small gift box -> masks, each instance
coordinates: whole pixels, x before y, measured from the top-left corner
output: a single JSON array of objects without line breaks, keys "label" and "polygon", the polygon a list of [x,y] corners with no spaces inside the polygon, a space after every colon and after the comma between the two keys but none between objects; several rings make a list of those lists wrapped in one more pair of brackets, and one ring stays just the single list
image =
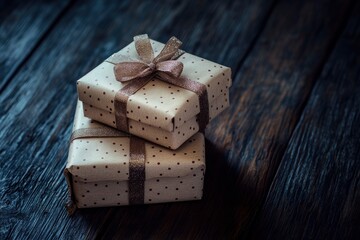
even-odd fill
[{"label": "small gift box", "polygon": [[134,42],[113,55],[79,80],[77,86],[79,98],[83,103],[85,116],[110,126],[172,149],[176,149],[198,131],[203,132],[208,122],[229,106],[228,91],[231,84],[231,69],[185,52],[179,49],[181,42],[174,37],[170,39],[166,45],[149,39],[144,35],[134,37]]},{"label": "small gift box", "polygon": [[205,168],[204,138],[202,133],[197,133],[177,150],[171,150],[108,127],[83,116],[82,104],[78,103],[72,134],[67,166],[64,172],[68,185],[71,200],[67,206],[70,214],[77,208],[113,206],[135,204],[144,204],[192,200],[197,200],[202,198],[203,183]]}]

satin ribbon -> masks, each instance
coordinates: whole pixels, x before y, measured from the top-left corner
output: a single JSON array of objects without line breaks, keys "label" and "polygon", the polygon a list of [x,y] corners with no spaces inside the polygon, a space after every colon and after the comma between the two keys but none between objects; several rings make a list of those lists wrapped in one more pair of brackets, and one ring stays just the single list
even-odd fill
[{"label": "satin ribbon", "polygon": [[207,89],[205,85],[187,78],[181,75],[183,68],[183,63],[175,59],[184,53],[179,48],[183,42],[172,36],[158,55],[154,58],[154,54],[149,37],[145,34],[134,37],[135,48],[138,54],[138,59],[132,59],[127,56],[118,54],[114,57],[107,61],[114,64],[114,73],[117,80],[121,82],[127,82],[128,84],[116,93],[114,102],[116,123],[116,127],[121,131],[129,132],[128,125],[128,120],[126,115],[127,111],[127,102],[129,97],[134,94],[151,80],[155,77],[161,80],[182,88],[189,90],[197,94],[199,98],[200,113],[197,119],[199,124],[200,131],[203,132],[209,120],[209,111]]},{"label": "satin ribbon", "polygon": [[130,137],[131,135],[111,128],[105,127],[99,128],[85,128],[74,130],[70,138],[70,143],[76,139],[85,138],[89,138],[108,137]]},{"label": "satin ribbon", "polygon": [[[135,48],[136,48],[139,58],[140,59],[128,59],[131,61],[127,61],[116,63],[114,67],[114,73],[117,80],[121,82],[125,82],[137,79],[146,77],[150,77],[157,73],[161,73],[164,79],[175,78],[175,79],[179,78],[181,73],[183,69],[183,63],[176,60],[172,60],[174,57],[179,55],[179,48],[182,43],[176,37],[171,37],[167,43],[157,57],[154,57],[154,53],[149,39],[147,35],[140,35],[134,37]],[[124,56],[122,57],[125,59],[128,57]]]},{"label": "satin ribbon", "polygon": [[[129,134],[110,128],[104,127],[100,128],[84,128],[75,130],[72,134],[70,138],[70,143],[76,139],[88,138],[109,137],[130,137],[130,148],[129,171],[129,205],[138,204],[144,204],[144,184],[146,179],[145,176],[145,162],[146,158],[145,147],[145,141],[139,138]],[[66,208],[70,216],[76,209],[76,205],[73,203],[75,202],[73,198],[74,195],[70,186],[72,185],[71,179],[71,175],[68,169],[64,169],[64,174],[68,184],[69,188],[68,190],[69,194],[70,201],[66,204]]]}]

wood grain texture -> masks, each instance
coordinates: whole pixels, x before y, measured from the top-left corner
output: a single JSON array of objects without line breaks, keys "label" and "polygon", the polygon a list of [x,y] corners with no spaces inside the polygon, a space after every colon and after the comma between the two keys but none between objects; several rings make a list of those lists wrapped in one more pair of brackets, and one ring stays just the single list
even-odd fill
[{"label": "wood grain texture", "polygon": [[0,93],[11,78],[14,75],[21,65],[27,58],[47,33],[69,4],[69,1],[41,1],[36,0],[32,1],[4,1],[0,3],[0,79]]},{"label": "wood grain texture", "polygon": [[[76,1],[68,6],[50,25],[42,24],[48,26],[37,42],[13,73],[8,73],[12,78],[3,85],[0,97],[0,239],[166,239],[235,239],[240,237],[259,236],[249,231],[260,231],[256,227],[260,218],[265,223],[269,222],[266,212],[257,213],[262,207],[286,148],[316,82],[346,22],[351,5],[348,1],[268,1],[264,0],[250,1],[163,1],[100,1]],[[75,81],[115,51],[129,43],[135,34],[147,33],[153,38],[164,42],[173,34],[184,41],[184,50],[229,66],[233,69],[234,82],[230,96],[232,106],[208,126],[206,146],[207,168],[204,192],[204,200],[200,201],[111,208],[85,209],[79,211],[71,218],[65,213],[66,187],[62,171],[65,165],[76,99]],[[341,145],[345,146],[343,136],[349,136],[352,140],[351,147],[347,156],[355,156],[358,133],[352,135],[344,128],[344,134],[328,135],[338,137]],[[359,199],[356,195],[348,198],[341,213],[351,222],[353,199]],[[351,183],[352,188],[347,188],[350,193],[359,181],[352,183],[350,177],[341,175],[337,180],[342,184]],[[358,120],[358,116],[345,111],[349,119],[342,123],[349,123]],[[352,100],[342,101],[341,95],[333,101],[341,101],[349,110]],[[349,166],[340,161],[339,168],[346,173],[350,173]],[[325,205],[318,214],[322,216],[331,212]],[[45,2],[41,2],[30,7],[29,14]],[[10,62],[10,56],[0,52],[0,58]],[[330,183],[317,187],[326,192]],[[353,100],[357,96],[353,92],[348,92]],[[29,37],[25,35],[17,41],[24,41]],[[265,227],[261,231],[275,234]],[[286,190],[280,182],[279,191]],[[340,195],[334,201],[345,195],[338,189]],[[26,9],[19,12],[26,14]]]},{"label": "wood grain texture", "polygon": [[[235,73],[235,83],[230,92],[232,107],[210,124],[207,134],[209,140],[218,151],[222,151],[224,156],[220,159],[213,159],[210,151],[208,161],[226,161],[220,164],[226,169],[219,178],[226,178],[228,193],[223,200],[223,205],[212,207],[230,208],[232,223],[232,236],[248,237],[248,230],[265,198],[286,147],[314,84],[341,30],[349,8],[349,3],[342,1],[279,1],[275,7],[261,35],[239,71]],[[216,191],[207,197],[216,198]]]},{"label": "wood grain texture", "polygon": [[[111,2],[100,2],[94,1],[87,3],[78,3],[69,11],[36,52],[1,95],[1,128],[0,137],[7,141],[1,141],[0,152],[1,159],[7,160],[2,164],[1,179],[1,197],[2,201],[1,238],[7,238],[20,239],[25,237],[45,239],[90,237],[94,236],[108,217],[112,208],[86,210],[76,217],[72,218],[68,217],[64,207],[66,199],[66,188],[62,171],[66,162],[68,144],[76,100],[75,81],[102,60],[116,50],[120,34],[124,35],[130,14],[117,14],[130,9],[136,9],[136,5],[126,2],[121,5]],[[141,20],[139,19],[133,23],[137,26]],[[129,38],[134,32],[130,32]]]},{"label": "wood grain texture", "polygon": [[359,226],[360,218],[360,163],[360,67],[360,4],[358,3],[348,24],[312,92],[308,103],[291,139],[264,205],[253,233],[257,239],[358,239],[360,232]]},{"label": "wood grain texture", "polygon": [[[0,138],[6,140],[0,142],[0,155],[3,162],[1,166],[1,212],[0,237],[17,239],[25,237],[46,239],[61,238],[91,238],[105,234],[108,230],[119,229],[113,235],[131,236],[135,231],[144,236],[170,236],[177,222],[173,214],[188,217],[189,207],[195,210],[201,205],[202,212],[208,212],[201,202],[118,208],[92,209],[78,211],[72,219],[67,216],[64,207],[66,199],[66,185],[61,172],[65,165],[69,138],[76,99],[75,81],[115,51],[129,43],[134,35],[145,32],[149,32],[151,37],[165,41],[171,34],[164,30],[171,28],[175,23],[180,24],[173,32],[183,37],[190,33],[188,23],[181,23],[188,8],[194,8],[191,4],[177,4],[172,0],[161,5],[148,1],[141,2],[129,1],[118,4],[113,1],[101,2],[76,2],[59,22],[24,65],[0,95]],[[204,25],[215,24],[217,19],[228,23],[227,31],[234,31],[249,36],[236,43],[227,43],[229,52],[233,47],[239,56],[243,56],[265,22],[270,6],[266,1],[250,1],[245,4],[227,4],[225,10],[240,10],[248,14],[240,18],[243,25],[236,26],[238,20],[229,18],[225,15],[216,14],[216,8],[222,6],[215,2],[208,5],[203,14]],[[195,224],[189,222],[180,229],[184,236],[201,236],[209,227],[204,225],[199,233]],[[207,43],[205,53],[211,46],[203,35],[195,35],[190,37],[196,42]],[[222,37],[225,32],[211,32],[211,37],[217,36]],[[188,49],[197,48],[197,43],[188,43]],[[221,225],[214,231],[223,232],[225,225]],[[208,16],[214,13],[213,21],[208,21]],[[158,217],[160,222],[169,223],[160,225],[155,222]],[[219,50],[223,42],[218,42],[216,46]],[[219,54],[213,51],[213,60]],[[143,219],[148,224],[143,224],[139,219]],[[237,64],[235,56],[233,66]],[[196,210],[195,215],[202,214]],[[197,21],[193,15],[192,21]],[[251,21],[246,18],[252,16]]]}]

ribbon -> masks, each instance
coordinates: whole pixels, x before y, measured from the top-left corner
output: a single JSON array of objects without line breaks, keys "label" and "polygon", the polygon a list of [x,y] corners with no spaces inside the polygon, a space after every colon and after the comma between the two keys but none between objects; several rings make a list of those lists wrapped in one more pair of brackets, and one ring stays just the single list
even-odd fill
[{"label": "ribbon", "polygon": [[115,96],[114,106],[115,110],[116,126],[119,130],[129,132],[128,125],[128,120],[126,115],[127,111],[127,102],[129,97],[134,94],[151,80],[155,77],[161,80],[182,88],[189,90],[197,94],[199,98],[200,113],[197,119],[199,124],[200,131],[204,132],[205,128],[209,121],[209,106],[206,86],[196,81],[194,81],[181,75],[183,68],[183,63],[176,59],[185,52],[179,49],[183,42],[172,36],[158,55],[154,58],[154,54],[149,37],[145,34],[134,37],[135,48],[138,54],[138,59],[132,59],[127,56],[117,54],[113,61],[107,60],[114,65],[114,73],[117,80],[121,82],[127,82],[128,84],[118,91]]},{"label": "ribbon", "polygon": [[[172,60],[174,57],[179,55],[179,48],[182,43],[177,38],[173,37],[169,39],[169,40],[157,57],[154,57],[154,53],[149,39],[147,35],[140,35],[134,37],[134,41],[136,49],[140,59],[136,60],[128,59],[131,61],[126,61],[115,64],[114,69],[115,76],[117,80],[121,82],[125,82],[145,77],[151,77],[155,73],[161,73],[165,79],[172,78],[179,78],[181,73],[183,69],[183,63],[176,60]],[[126,59],[126,56],[123,57]]]},{"label": "ribbon", "polygon": [[129,204],[144,204],[144,196],[145,174],[145,143],[142,139],[132,136],[130,139],[130,151],[129,174]]},{"label": "ribbon", "polygon": [[[145,176],[145,162],[146,158],[145,149],[145,141],[139,138],[123,132],[111,128],[105,127],[100,128],[84,128],[75,130],[72,134],[70,138],[70,143],[76,139],[88,138],[109,137],[130,137],[130,149],[129,172],[129,205],[138,204],[144,204],[144,183],[146,179]],[[66,205],[66,208],[69,214],[70,215],[74,213],[76,209],[76,205],[73,203],[75,202],[73,198],[74,195],[71,186],[71,175],[68,169],[64,169],[64,174],[69,187],[68,191],[70,200]]]},{"label": "ribbon", "polygon": [[129,137],[132,135],[110,128],[103,126],[105,127],[99,128],[85,128],[74,130],[70,138],[70,143],[76,139],[85,138],[89,138],[108,137]]}]

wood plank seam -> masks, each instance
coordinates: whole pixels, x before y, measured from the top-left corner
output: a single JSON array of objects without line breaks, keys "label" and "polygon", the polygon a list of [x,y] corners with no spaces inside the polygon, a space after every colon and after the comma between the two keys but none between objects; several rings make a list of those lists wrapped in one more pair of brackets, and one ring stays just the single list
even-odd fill
[{"label": "wood plank seam", "polygon": [[[359,117],[360,103],[356,97],[359,89],[359,63],[358,59],[360,30],[359,19],[360,2],[351,7],[351,15],[314,88],[304,111],[287,148],[281,164],[261,211],[261,215],[258,219],[257,226],[253,233],[255,239],[263,239],[265,235],[270,239],[278,239],[284,236],[291,239],[295,238],[304,239],[314,238],[319,239],[358,239],[354,236],[359,236],[358,220],[360,215],[358,204],[360,195],[357,187],[360,180],[358,159],[359,153]],[[289,225],[283,227],[283,223],[290,221]]]},{"label": "wood plank seam", "polygon": [[244,63],[247,58],[252,51],[255,46],[257,42],[257,41],[265,29],[268,22],[267,20],[270,18],[276,5],[278,1],[279,0],[274,0],[271,4],[271,5],[267,13],[264,18],[263,22],[258,32],[255,36],[253,40],[250,44],[248,48],[245,52],[243,56],[239,61],[235,68],[233,69],[232,70],[234,76],[233,77],[234,82],[236,79],[236,77]]},{"label": "wood plank seam", "polygon": [[[312,83],[311,90],[306,97],[306,99],[302,105],[301,106],[300,113],[295,125],[295,126],[290,135],[289,141],[287,142],[286,147],[285,147],[281,157],[281,160],[278,165],[271,184],[269,189],[273,186],[273,181],[278,173],[279,167],[283,159],[285,153],[288,148],[290,140],[291,140],[296,129],[299,127],[300,121],[304,113],[305,107],[307,106],[311,96],[314,90],[314,87],[318,81],[321,77],[321,74],[328,60],[334,51],[336,46],[342,35],[350,19],[353,7],[355,6],[355,1],[351,1],[345,15],[346,16],[343,20],[342,18],[341,26],[336,31],[335,37],[332,40],[328,47],[327,53],[325,55],[314,75],[314,79],[315,79]],[[268,197],[266,196],[265,200]]]},{"label": "wood plank seam", "polygon": [[10,83],[13,78],[18,74],[22,67],[33,55],[45,40],[52,30],[54,29],[61,19],[66,13],[73,5],[76,0],[70,0],[54,19],[53,21],[43,33],[43,34],[37,41],[29,52],[17,65],[10,73],[8,76],[3,79],[4,83],[1,87],[0,90],[0,94],[5,90]]},{"label": "wood plank seam", "polygon": [[[316,80],[321,72],[321,70],[324,66],[326,60],[330,54],[332,49],[336,42],[339,34],[343,28],[344,22],[346,22],[346,18],[345,16],[351,8],[352,4],[352,1],[350,1],[351,4],[347,4],[343,12],[341,21],[338,21],[338,24],[336,24],[336,29],[333,25],[333,33],[329,39],[323,47],[324,50],[316,65],[307,77],[307,79],[304,79],[305,85],[309,90],[306,95],[303,96],[304,101],[300,102],[301,103],[305,102],[306,103],[310,93],[314,85],[309,82]],[[288,144],[290,138],[296,126],[300,119],[303,108],[302,103],[299,108],[295,111],[296,118],[294,118],[294,125],[289,130],[289,134],[286,138],[285,144],[278,148],[279,152],[272,156],[272,162],[274,162],[274,169],[268,172],[269,183],[270,183],[264,192],[264,197],[261,198],[262,200],[258,206],[262,206],[270,188],[271,184],[273,180]],[[255,216],[249,221],[251,226],[256,218],[257,213],[255,212],[250,214]],[[249,231],[244,232],[246,233],[237,233],[239,236],[248,235]],[[313,32],[315,35],[319,28],[316,28]],[[248,179],[250,181],[254,180]]]},{"label": "wood plank seam", "polygon": [[279,168],[284,158],[285,153],[289,146],[290,141],[292,138],[294,133],[299,126],[302,117],[304,113],[305,107],[307,106],[311,96],[313,95],[314,87],[321,77],[321,74],[327,62],[334,51],[336,46],[342,35],[350,19],[352,11],[355,5],[356,1],[351,1],[347,10],[345,16],[341,21],[340,26],[336,31],[335,36],[331,40],[327,49],[326,53],[321,61],[320,65],[316,70],[314,74],[314,78],[315,80],[311,82],[311,89],[305,98],[305,101],[301,105],[298,118],[296,121],[295,127],[292,130],[288,141],[281,154],[280,159],[281,159],[276,167],[275,175],[272,177],[270,186],[267,192],[266,196],[263,200],[258,211],[250,224],[249,231],[244,235],[247,237],[252,237],[254,233],[254,229],[256,229],[255,225],[258,223],[260,214],[265,202],[268,197],[270,190],[273,186],[277,173],[278,175]]}]

